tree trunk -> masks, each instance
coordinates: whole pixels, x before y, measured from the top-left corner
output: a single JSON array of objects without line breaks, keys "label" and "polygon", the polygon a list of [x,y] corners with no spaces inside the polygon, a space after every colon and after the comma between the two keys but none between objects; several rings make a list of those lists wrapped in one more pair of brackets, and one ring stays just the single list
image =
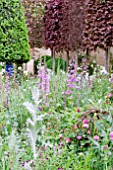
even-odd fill
[{"label": "tree trunk", "polygon": [[108,71],[109,65],[109,52],[108,47],[105,51],[105,64],[104,64],[106,71]]},{"label": "tree trunk", "polygon": [[66,62],[66,71],[68,72],[69,60],[69,51],[67,51]]},{"label": "tree trunk", "polygon": [[87,47],[86,52],[86,56],[90,55],[89,54],[89,49]]},{"label": "tree trunk", "polygon": [[75,71],[77,75],[78,62],[78,50],[76,50],[75,53]]},{"label": "tree trunk", "polygon": [[52,54],[52,71],[55,72],[55,50],[53,48],[51,52]]},{"label": "tree trunk", "polygon": [[27,63],[25,63],[25,71],[27,71]]}]

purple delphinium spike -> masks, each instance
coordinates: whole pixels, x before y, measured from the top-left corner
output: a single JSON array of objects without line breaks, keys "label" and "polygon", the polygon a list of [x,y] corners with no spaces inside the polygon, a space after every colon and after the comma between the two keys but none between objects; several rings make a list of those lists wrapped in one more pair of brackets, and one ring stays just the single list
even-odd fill
[{"label": "purple delphinium spike", "polygon": [[68,72],[67,76],[68,74],[68,79],[66,80],[67,84],[66,86],[68,87],[67,91],[65,93],[66,95],[70,95],[73,88],[74,89],[76,87],[77,77],[77,70],[76,72],[77,68],[76,70],[76,65],[74,57],[73,56],[70,62],[69,61],[70,65],[68,68]]},{"label": "purple delphinium spike", "polygon": [[88,86],[92,88],[92,82],[89,75],[88,82]]},{"label": "purple delphinium spike", "polygon": [[47,70],[44,66],[40,66],[39,64],[38,76],[38,80],[37,84],[39,89],[40,89],[42,97],[44,98],[42,99],[46,99],[46,96],[49,94],[50,90],[50,85],[49,76],[47,72]]},{"label": "purple delphinium spike", "polygon": [[84,57],[82,60],[81,70],[82,69],[81,75],[84,76],[86,75],[87,71],[88,68],[86,59]]}]

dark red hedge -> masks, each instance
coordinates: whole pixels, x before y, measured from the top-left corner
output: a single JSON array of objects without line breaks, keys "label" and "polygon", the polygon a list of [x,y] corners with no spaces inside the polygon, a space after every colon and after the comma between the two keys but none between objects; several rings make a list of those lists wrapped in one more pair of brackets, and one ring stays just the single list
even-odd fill
[{"label": "dark red hedge", "polygon": [[88,0],[86,7],[87,7],[85,11],[86,17],[85,22],[84,39],[83,44],[84,42],[84,48],[87,48],[91,50],[95,49],[99,46],[101,48],[105,49],[105,50],[112,46],[113,46],[113,0],[106,0],[106,2],[103,2],[99,0]]}]

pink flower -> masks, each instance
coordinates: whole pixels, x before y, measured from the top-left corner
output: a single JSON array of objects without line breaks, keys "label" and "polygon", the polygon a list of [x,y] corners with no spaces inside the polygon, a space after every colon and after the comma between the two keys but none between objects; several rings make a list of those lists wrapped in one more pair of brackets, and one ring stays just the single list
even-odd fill
[{"label": "pink flower", "polygon": [[60,130],[61,134],[63,131],[64,130]]},{"label": "pink flower", "polygon": [[82,127],[85,128],[89,128],[89,125],[86,123],[84,123]]},{"label": "pink flower", "polygon": [[98,140],[97,141],[99,140],[99,136],[94,136],[94,140]]},{"label": "pink flower", "polygon": [[56,151],[56,146],[53,147],[54,151]]},{"label": "pink flower", "polygon": [[80,140],[82,139],[82,136],[77,136],[77,139]]},{"label": "pink flower", "polygon": [[77,129],[77,125],[73,125],[75,126],[72,126],[72,130],[73,130]]},{"label": "pink flower", "polygon": [[113,137],[113,131],[110,132],[110,137]]},{"label": "pink flower", "polygon": [[67,138],[65,139],[67,143],[70,143],[71,142],[70,138]]},{"label": "pink flower", "polygon": [[110,139],[111,140],[113,141],[113,136],[111,136]]},{"label": "pink flower", "polygon": [[49,103],[47,101],[46,106],[47,107],[49,107]]},{"label": "pink flower", "polygon": [[82,122],[85,124],[88,124],[88,120],[86,119],[85,118]]},{"label": "pink flower", "polygon": [[58,151],[58,156],[60,156],[61,152],[60,148]]},{"label": "pink flower", "polygon": [[106,100],[106,104],[109,104],[108,100]]},{"label": "pink flower", "polygon": [[91,131],[89,130],[88,129],[87,134],[91,134]]},{"label": "pink flower", "polygon": [[59,134],[59,138],[62,138],[62,134]]},{"label": "pink flower", "polygon": [[81,111],[79,107],[77,110],[78,113]]},{"label": "pink flower", "polygon": [[104,148],[104,150],[107,150],[108,149],[108,145],[105,145]]},{"label": "pink flower", "polygon": [[108,95],[108,98],[111,98],[113,96],[110,92]]}]

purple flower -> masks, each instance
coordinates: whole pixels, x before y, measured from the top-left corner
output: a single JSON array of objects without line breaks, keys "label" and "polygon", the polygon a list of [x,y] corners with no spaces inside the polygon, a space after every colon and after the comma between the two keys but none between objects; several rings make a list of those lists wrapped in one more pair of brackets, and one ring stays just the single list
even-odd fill
[{"label": "purple flower", "polygon": [[39,66],[38,75],[38,80],[37,85],[41,92],[44,100],[45,98],[46,100],[46,96],[49,94],[50,90],[50,85],[49,76],[45,67],[43,67]]},{"label": "purple flower", "polygon": [[111,74],[111,78],[108,80],[113,83],[113,74]]},{"label": "purple flower", "polygon": [[75,88],[75,85],[73,84],[67,84],[67,86],[71,88]]},{"label": "purple flower", "polygon": [[47,101],[46,103],[46,107],[49,107],[49,103]]},{"label": "purple flower", "polygon": [[72,91],[68,90],[64,93],[68,95],[69,94],[71,94],[71,92]]}]

